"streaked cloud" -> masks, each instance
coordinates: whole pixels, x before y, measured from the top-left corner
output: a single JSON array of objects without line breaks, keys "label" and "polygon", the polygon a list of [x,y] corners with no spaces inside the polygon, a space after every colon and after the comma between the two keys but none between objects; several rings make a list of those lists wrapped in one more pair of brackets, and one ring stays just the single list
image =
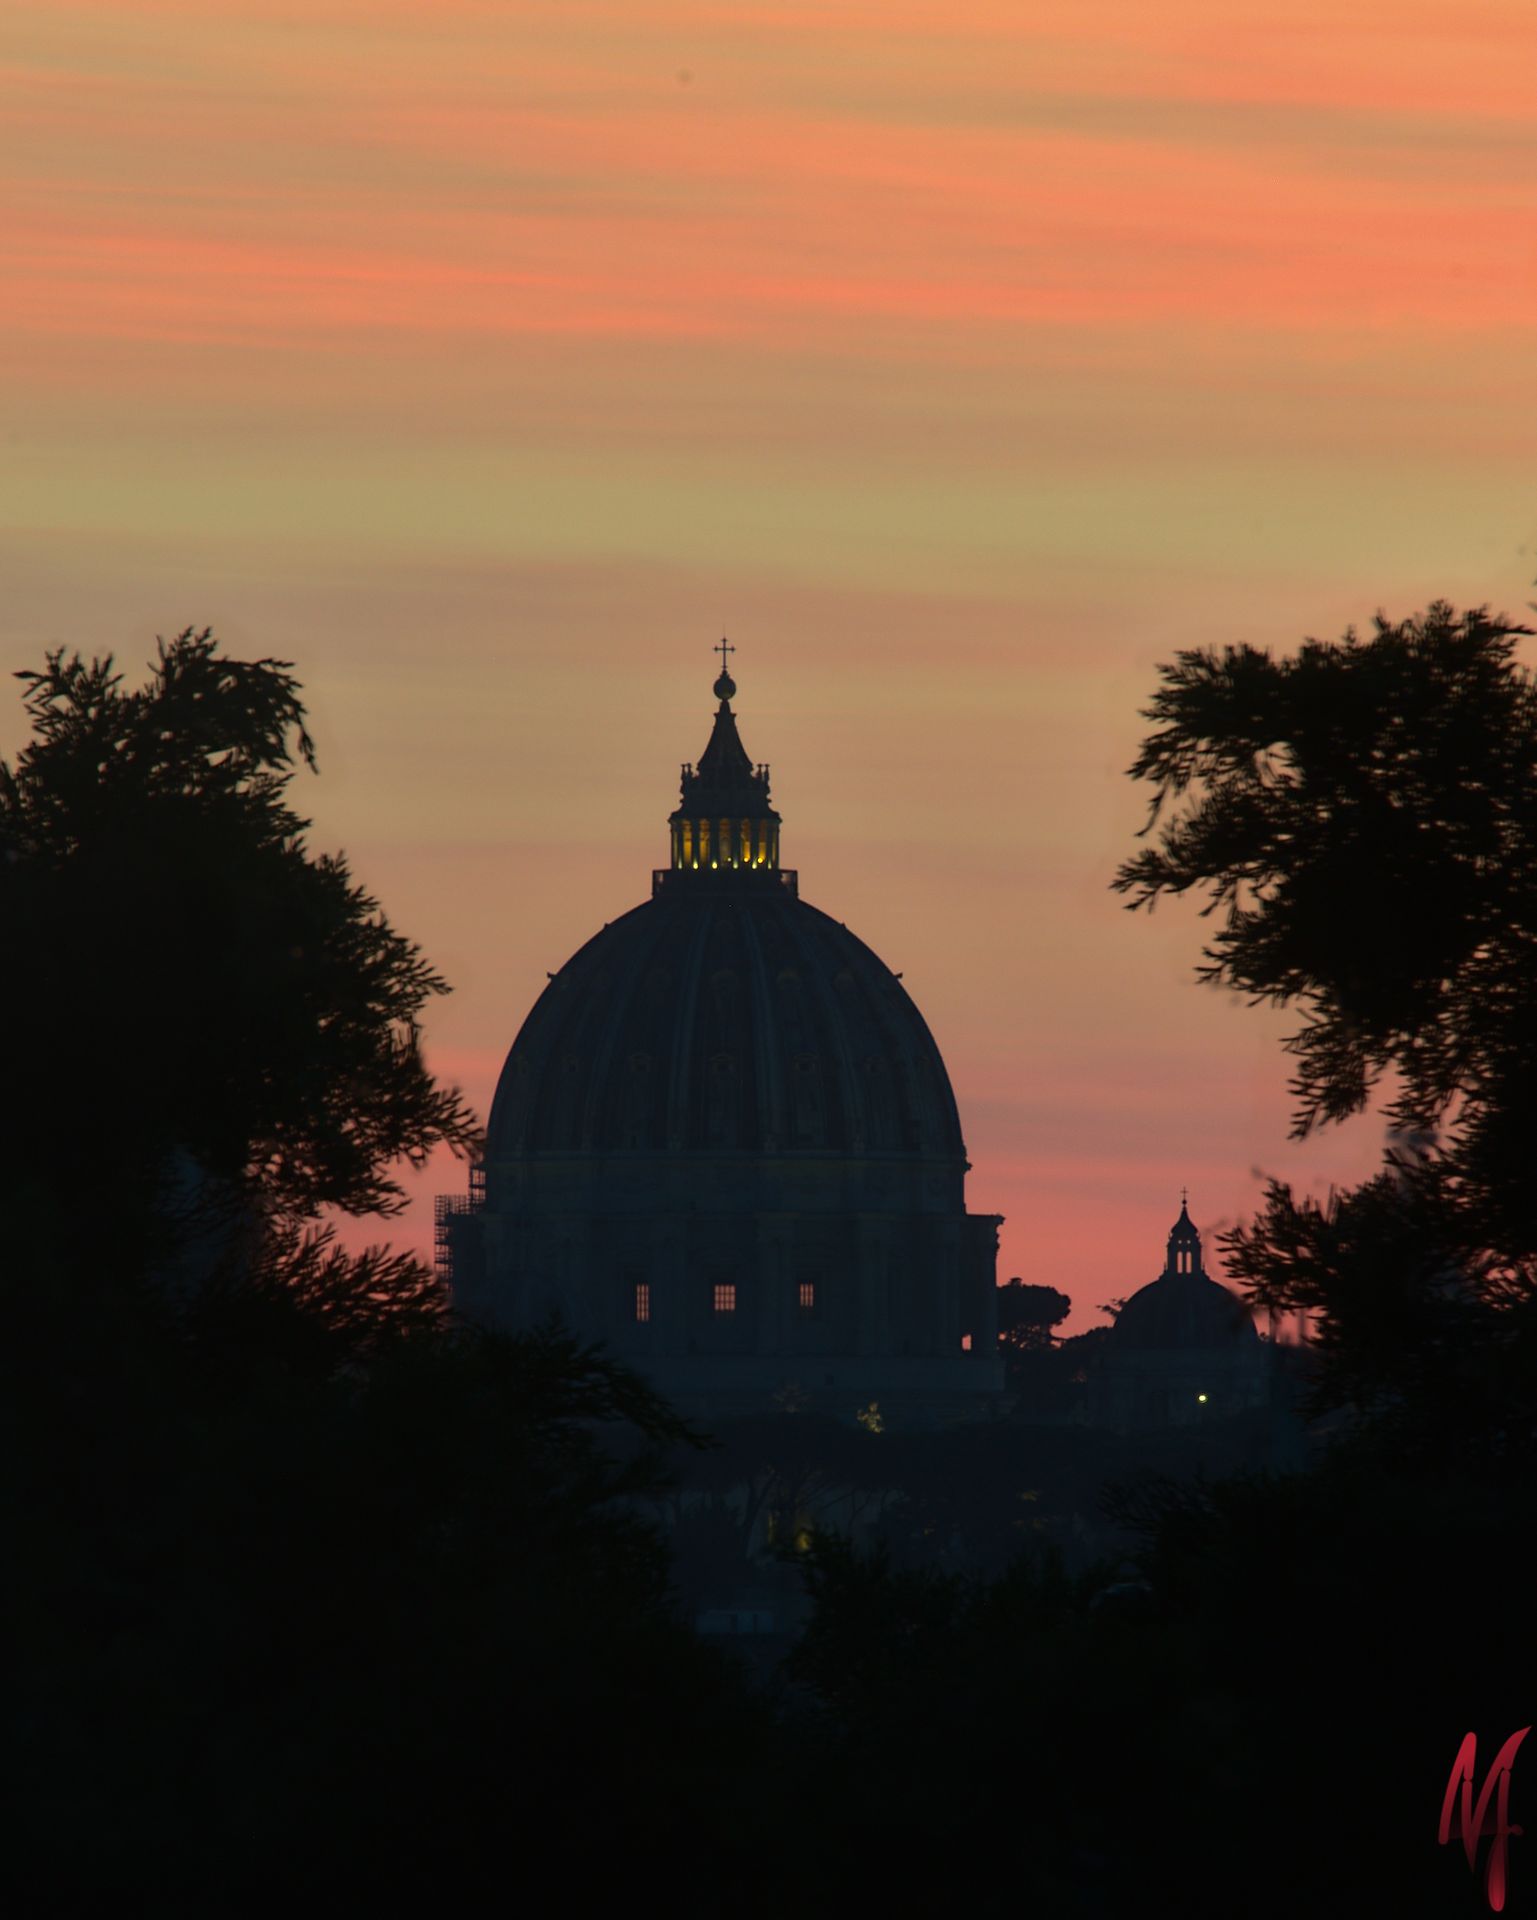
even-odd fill
[{"label": "streaked cloud", "polygon": [[[1193,914],[1131,919],[1105,889],[1144,815],[1124,776],[1157,666],[1179,647],[1241,638],[1280,648],[1442,595],[1521,610],[1537,568],[1532,321],[1537,306],[1536,19],[1527,0],[1219,0],[786,2],[598,0],[250,0],[233,14],[196,0],[55,1],[8,24],[0,153],[1,649],[18,668],[61,641],[142,661],[158,632],[210,621],[231,646],[295,660],[315,715],[325,773],[297,798],[458,988],[431,1016],[434,1056],[480,1101],[545,973],[646,889],[680,762],[704,744],[712,639],[738,639],[744,735],[774,775],[804,887],[902,971],[948,1055],[967,1125],[973,1205],[1006,1213],[1002,1269],[1066,1286],[1084,1308],[1148,1276],[1183,1180],[1212,1222],[1252,1205],[1256,1162],[1326,1184],[1368,1164],[1376,1138],[1287,1147],[1281,1023],[1191,986],[1203,926]],[[16,706],[0,712],[0,751],[17,744]]]}]

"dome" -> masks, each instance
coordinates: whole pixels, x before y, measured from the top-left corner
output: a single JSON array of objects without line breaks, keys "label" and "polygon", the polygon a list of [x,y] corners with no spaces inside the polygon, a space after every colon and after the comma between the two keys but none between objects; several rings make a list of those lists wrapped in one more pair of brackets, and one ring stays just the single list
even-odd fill
[{"label": "dome", "polygon": [[555,974],[529,1014],[505,1062],[488,1123],[487,1160],[492,1163],[537,1154],[684,1153],[895,1155],[965,1164],[957,1108],[940,1053],[920,1013],[890,969],[843,925],[799,899],[796,874],[779,867],[779,815],[769,801],[769,769],[753,763],[740,739],[724,640],[712,733],[697,766],[682,767],[680,804],[669,818],[671,866],[653,874],[653,898],[604,927]]},{"label": "dome", "polygon": [[1248,1308],[1239,1298],[1204,1272],[1201,1236],[1191,1220],[1183,1193],[1180,1213],[1168,1235],[1165,1272],[1131,1296],[1114,1320],[1109,1345],[1116,1351],[1232,1351],[1259,1340]]},{"label": "dome", "polygon": [[682,766],[679,802],[667,819],[669,865],[651,872],[651,897],[605,925],[548,980],[510,1048],[491,1108],[484,1156],[465,1197],[439,1200],[438,1255],[461,1313],[512,1328],[560,1322],[638,1368],[678,1409],[702,1420],[768,1412],[794,1402],[853,1423],[875,1403],[896,1426],[975,1417],[1003,1388],[996,1336],[997,1216],[966,1211],[966,1159],[955,1099],[937,1044],[897,975],[843,924],[799,898],[797,874],[780,866],[781,817],[770,801],[769,769],[748,757],[731,704],[737,688],[723,640],[712,731],[697,765]]},{"label": "dome", "polygon": [[1117,1350],[1232,1350],[1259,1340],[1246,1305],[1228,1289],[1203,1274],[1166,1274],[1132,1294],[1116,1317],[1108,1341]]},{"label": "dome", "polygon": [[700,1151],[870,1153],[965,1159],[956,1104],[941,1056],[921,1013],[890,969],[847,928],[799,898],[777,873],[689,875],[688,887],[666,889],[602,929],[556,973],[526,1018],[501,1075],[488,1125],[488,1160],[533,1153]]}]

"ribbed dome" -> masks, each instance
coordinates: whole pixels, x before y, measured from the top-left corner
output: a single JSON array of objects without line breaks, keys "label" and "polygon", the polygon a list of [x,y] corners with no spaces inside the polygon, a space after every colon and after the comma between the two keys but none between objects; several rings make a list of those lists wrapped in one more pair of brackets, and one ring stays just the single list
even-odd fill
[{"label": "ribbed dome", "polygon": [[942,1059],[922,1016],[890,969],[844,926],[802,901],[773,874],[753,878],[665,891],[602,929],[555,975],[530,1012],[504,1066],[490,1116],[486,1157],[493,1162],[528,1153],[700,1151],[906,1155],[964,1160],[956,1103]]},{"label": "ribbed dome", "polygon": [[1233,1350],[1259,1339],[1246,1305],[1229,1290],[1202,1273],[1166,1273],[1131,1296],[1116,1317],[1109,1335],[1109,1346],[1117,1352],[1151,1350]]}]

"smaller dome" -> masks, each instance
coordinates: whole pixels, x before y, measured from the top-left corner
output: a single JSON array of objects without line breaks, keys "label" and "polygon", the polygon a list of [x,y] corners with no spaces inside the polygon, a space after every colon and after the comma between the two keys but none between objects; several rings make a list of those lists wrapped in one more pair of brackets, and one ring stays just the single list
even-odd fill
[{"label": "smaller dome", "polygon": [[1167,1273],[1134,1293],[1117,1315],[1107,1341],[1114,1351],[1231,1351],[1257,1343],[1259,1337],[1246,1304],[1226,1288],[1202,1273]]},{"label": "smaller dome", "polygon": [[1187,1195],[1183,1193],[1180,1214],[1168,1234],[1164,1273],[1129,1298],[1110,1329],[1109,1344],[1114,1351],[1231,1351],[1259,1340],[1246,1303],[1205,1272],[1201,1235],[1188,1214]]}]

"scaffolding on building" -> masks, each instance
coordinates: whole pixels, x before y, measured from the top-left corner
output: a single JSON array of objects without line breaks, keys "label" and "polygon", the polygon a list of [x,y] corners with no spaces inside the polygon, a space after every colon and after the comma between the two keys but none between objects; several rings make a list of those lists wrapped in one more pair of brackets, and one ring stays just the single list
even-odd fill
[{"label": "scaffolding on building", "polygon": [[446,1286],[452,1285],[454,1262],[454,1222],[456,1218],[478,1212],[485,1206],[486,1178],[484,1165],[477,1163],[470,1167],[468,1193],[436,1196],[434,1207],[434,1268],[438,1279]]}]

